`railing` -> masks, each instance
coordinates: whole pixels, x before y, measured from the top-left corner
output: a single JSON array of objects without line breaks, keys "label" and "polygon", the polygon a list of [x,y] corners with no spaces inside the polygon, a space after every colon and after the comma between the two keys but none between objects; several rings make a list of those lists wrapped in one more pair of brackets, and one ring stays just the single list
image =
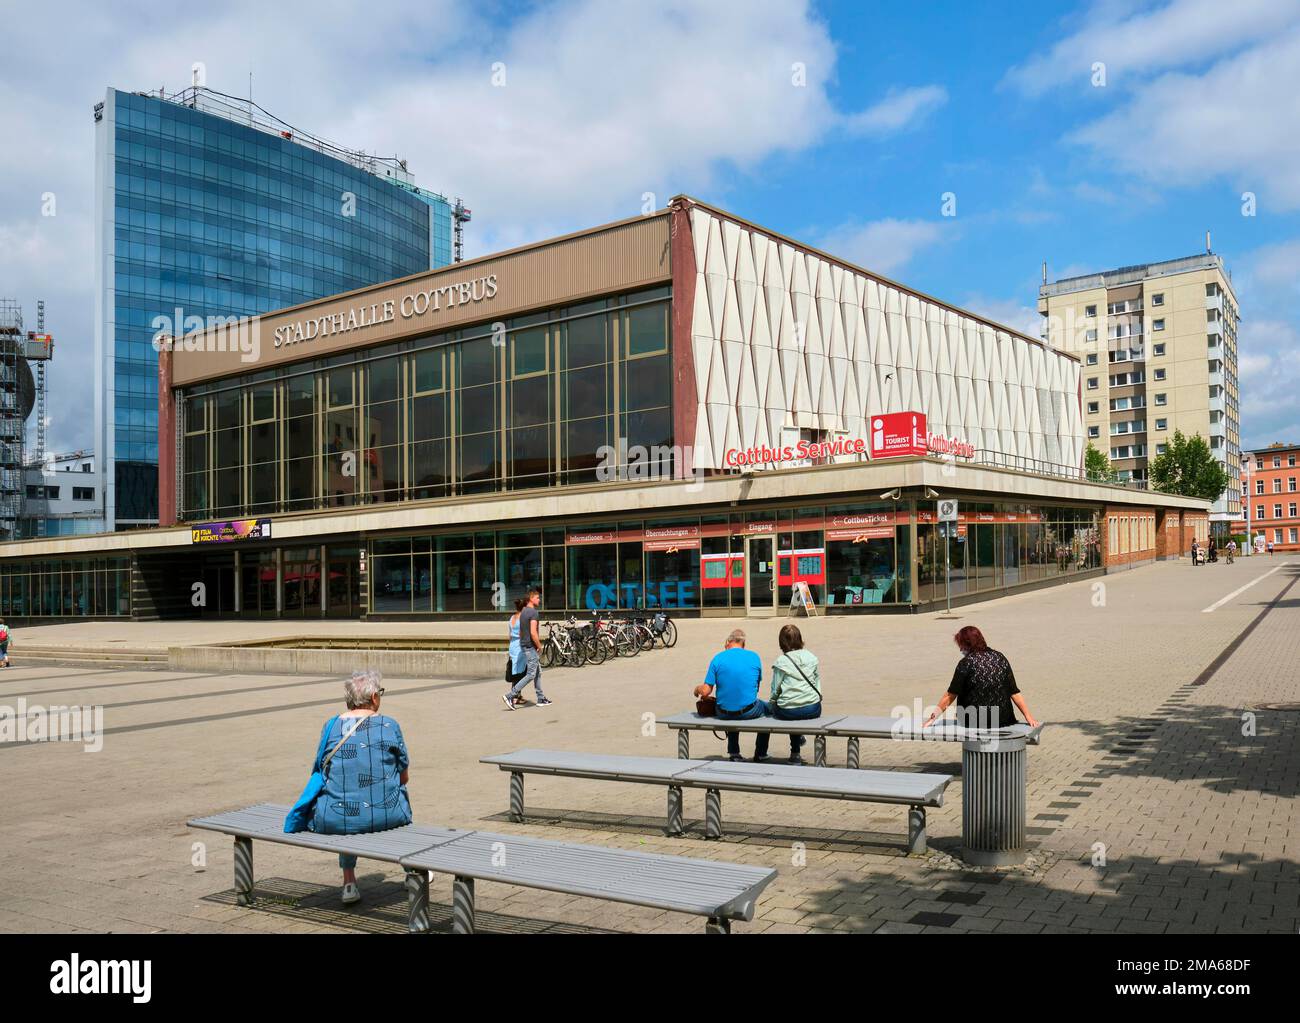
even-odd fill
[{"label": "railing", "polygon": [[987,449],[977,449],[973,461],[978,464],[1007,469],[1039,475],[1148,490],[1147,480],[1119,479],[1118,477],[1102,478],[1090,476],[1081,468],[1028,457],[1008,454]]}]

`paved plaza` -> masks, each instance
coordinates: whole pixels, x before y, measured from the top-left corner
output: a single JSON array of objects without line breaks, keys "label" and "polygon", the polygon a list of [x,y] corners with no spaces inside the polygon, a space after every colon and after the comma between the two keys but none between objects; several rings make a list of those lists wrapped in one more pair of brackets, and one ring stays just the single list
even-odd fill
[{"label": "paved plaza", "polygon": [[[529,824],[507,821],[507,776],[477,758],[527,747],[673,757],[675,735],[646,728],[646,719],[688,709],[709,657],[737,623],[769,666],[782,620],[682,620],[677,648],[544,677],[552,707],[506,711],[498,680],[388,679],[383,709],[402,724],[412,757],[410,792],[416,821],[769,866],[780,872],[739,932],[1298,932],[1300,908],[1300,563],[1278,555],[1194,568],[1185,558],[958,609],[955,621],[935,615],[820,618],[801,623],[808,647],[820,657],[827,713],[883,714],[940,698],[958,657],[950,635],[963,624],[976,624],[1010,659],[1031,710],[1049,726],[1028,755],[1031,860],[1022,868],[971,870],[959,864],[962,782],[950,785],[944,808],[929,811],[930,853],[905,855],[906,808],[725,793],[726,837],[714,843],[703,839],[703,794],[686,792],[687,836],[666,838],[662,787],[529,777]],[[70,743],[0,744],[8,801],[0,840],[7,898],[0,905],[0,932],[404,932],[407,906],[399,867],[362,861],[358,872],[366,900],[347,910],[338,903],[338,868],[328,855],[260,842],[254,847],[259,899],[251,910],[235,907],[230,840],[185,827],[191,817],[263,801],[292,802],[307,778],[321,723],[342,708],[342,680],[23,665],[22,644],[165,646],[228,634],[320,634],[326,623],[119,624],[86,623],[18,630],[12,652],[17,666],[0,674],[0,705],[102,705],[103,749],[92,753]],[[480,930],[698,932],[694,917],[483,882],[478,889]],[[960,745],[863,741],[862,767],[960,774]],[[488,632],[504,626],[328,624],[331,631]],[[436,929],[449,930],[450,878],[436,877],[431,891]],[[724,743],[697,732],[691,754],[720,757]],[[843,765],[846,745],[832,739],[828,762]],[[772,754],[785,756],[786,740],[774,736]]]}]

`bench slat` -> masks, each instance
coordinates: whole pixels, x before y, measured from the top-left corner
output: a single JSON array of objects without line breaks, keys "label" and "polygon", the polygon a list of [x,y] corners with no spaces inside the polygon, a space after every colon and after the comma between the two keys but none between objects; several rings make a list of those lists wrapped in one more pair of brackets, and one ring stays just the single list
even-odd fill
[{"label": "bench slat", "polygon": [[779,734],[812,734],[824,730],[842,719],[843,715],[828,715],[801,721],[783,720],[768,716],[744,720],[734,720],[715,717],[702,717],[693,712],[688,712],[665,717],[657,718],[656,723],[670,728],[707,731],[724,730],[750,732],[761,731]]},{"label": "bench slat", "polygon": [[508,764],[537,773],[553,772],[576,777],[587,775],[597,779],[664,783],[696,767],[706,766],[710,761],[614,755],[533,749],[523,749],[508,754],[481,757],[480,762],[504,767]]},{"label": "bench slat", "polygon": [[555,842],[512,835],[473,832],[453,841],[402,859],[405,867],[658,908],[731,919],[751,920],[757,895],[776,877],[776,870],[605,847]]},{"label": "bench slat", "polygon": [[790,765],[740,763],[640,757],[529,749],[481,758],[484,763],[494,764],[503,770],[605,780],[617,780],[697,788],[706,788],[942,807],[944,789],[953,776],[899,771],[869,771],[840,768],[813,768]]},{"label": "bench slat", "polygon": [[267,803],[188,821],[190,827],[243,837],[397,863],[405,856],[464,836],[467,831],[412,824],[384,831],[351,835],[329,835],[306,832],[287,834],[282,829],[289,806]]}]

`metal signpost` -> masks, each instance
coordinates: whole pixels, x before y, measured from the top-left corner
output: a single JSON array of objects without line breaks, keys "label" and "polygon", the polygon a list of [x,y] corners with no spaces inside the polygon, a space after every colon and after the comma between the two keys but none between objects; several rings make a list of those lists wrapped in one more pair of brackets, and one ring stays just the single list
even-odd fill
[{"label": "metal signpost", "polygon": [[950,570],[950,534],[955,531],[958,518],[958,502],[954,500],[939,500],[937,504],[937,518],[940,524],[940,529],[945,541],[945,585],[947,614],[951,615]]}]

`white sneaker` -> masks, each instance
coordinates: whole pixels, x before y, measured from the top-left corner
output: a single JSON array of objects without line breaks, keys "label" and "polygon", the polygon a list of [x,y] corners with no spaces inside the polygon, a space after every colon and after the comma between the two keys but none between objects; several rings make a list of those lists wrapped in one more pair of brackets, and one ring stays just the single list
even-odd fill
[{"label": "white sneaker", "polygon": [[341,900],[344,905],[349,905],[357,903],[361,900],[361,896],[358,886],[354,883],[348,883],[343,886]]}]

